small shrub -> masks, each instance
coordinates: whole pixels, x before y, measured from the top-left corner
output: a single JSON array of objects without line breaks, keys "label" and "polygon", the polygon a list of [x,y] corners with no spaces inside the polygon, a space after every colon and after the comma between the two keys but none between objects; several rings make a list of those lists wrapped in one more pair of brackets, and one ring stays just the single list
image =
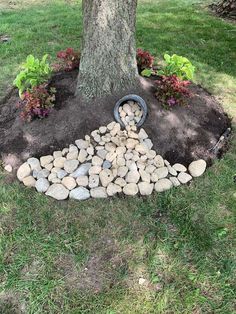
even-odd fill
[{"label": "small shrub", "polygon": [[138,48],[137,51],[136,60],[137,58],[137,64],[139,71],[140,72],[145,69],[151,69],[153,65],[154,59],[154,57],[147,51],[145,51],[140,48]]},{"label": "small shrub", "polygon": [[59,63],[57,63],[54,65],[54,69],[57,71],[63,70],[66,71],[71,71],[75,69],[78,69],[80,64],[80,51],[77,51],[77,52],[72,48],[68,48],[65,50],[61,51],[57,53],[57,58],[59,59]]},{"label": "small shrub", "polygon": [[22,64],[21,69],[22,67],[22,70],[17,76],[13,83],[17,88],[18,88],[20,97],[22,97],[22,96],[25,91],[29,91],[33,88],[48,81],[51,75],[52,71],[50,66],[48,62],[47,61],[48,55],[44,55],[41,61],[37,58],[36,59],[33,55],[29,55],[26,60],[26,62]]},{"label": "small shrub", "polygon": [[192,82],[188,81],[183,81],[175,75],[170,75],[172,76],[162,76],[160,80],[156,81],[155,82],[157,86],[157,90],[155,94],[158,100],[161,102],[164,107],[168,109],[177,105],[183,105],[187,104],[187,99],[193,96],[187,87]]},{"label": "small shrub", "polygon": [[186,58],[175,54],[171,56],[165,53],[164,57],[166,65],[165,66],[163,70],[159,72],[160,75],[171,76],[171,75],[175,75],[178,77],[183,80],[192,80],[194,74],[195,68],[190,61]]},{"label": "small shrub", "polygon": [[52,88],[48,89],[47,84],[43,84],[36,87],[34,87],[29,91],[25,91],[22,95],[22,99],[18,104],[18,108],[22,109],[20,115],[22,119],[29,122],[35,118],[39,118],[41,119],[47,117],[49,114],[54,105],[56,89]]}]

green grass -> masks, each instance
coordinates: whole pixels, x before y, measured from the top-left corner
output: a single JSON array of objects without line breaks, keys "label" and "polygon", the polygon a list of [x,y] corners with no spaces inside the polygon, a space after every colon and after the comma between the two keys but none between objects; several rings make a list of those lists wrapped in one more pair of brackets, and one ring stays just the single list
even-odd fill
[{"label": "green grass", "polygon": [[[194,180],[189,187],[184,186],[161,194],[156,194],[148,198],[115,198],[107,201],[65,202],[56,202],[25,188],[17,182],[7,183],[7,177],[2,173],[0,178],[0,313],[9,314],[21,312],[29,314],[53,313],[144,314],[155,313],[174,314],[207,313],[228,314],[235,313],[236,261],[235,237],[236,185],[233,180],[235,173],[236,138],[234,134],[229,152],[200,178]],[[188,57],[197,67],[196,81],[212,91],[222,102],[231,115],[235,115],[236,70],[234,66],[235,58],[236,26],[210,15],[198,1],[150,1],[142,0],[138,6],[137,29],[138,45],[149,50],[159,58],[166,52],[181,54]],[[30,53],[40,56],[47,52],[53,55],[57,51],[68,46],[79,47],[81,35],[81,9],[74,1],[57,1],[30,4],[26,1],[16,1],[14,8],[9,8],[8,1],[3,2],[0,18],[0,34],[8,34],[12,40],[7,44],[0,44],[0,83],[2,95],[11,82],[21,61]],[[140,277],[147,279],[147,285],[140,286],[138,282]]]}]

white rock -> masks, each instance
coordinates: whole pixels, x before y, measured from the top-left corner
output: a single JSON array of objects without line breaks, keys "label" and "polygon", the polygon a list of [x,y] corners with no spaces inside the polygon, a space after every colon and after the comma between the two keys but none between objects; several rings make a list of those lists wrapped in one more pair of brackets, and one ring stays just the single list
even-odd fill
[{"label": "white rock", "polygon": [[54,178],[50,181],[54,184],[60,184],[61,182],[61,180],[60,179],[56,177],[57,178]]},{"label": "white rock", "polygon": [[137,146],[135,145],[138,145],[139,141],[134,139],[128,138],[126,144],[127,149],[133,149]]},{"label": "white rock", "polygon": [[48,180],[45,178],[41,178],[37,180],[35,184],[35,187],[38,192],[43,193],[47,191],[50,185]]},{"label": "white rock", "polygon": [[149,149],[147,150],[151,150],[153,146],[153,144],[151,140],[149,139],[145,139],[143,142],[143,144]]},{"label": "white rock", "polygon": [[45,169],[49,171],[51,171],[53,167],[53,164],[51,163],[46,165],[45,164]]},{"label": "white rock", "polygon": [[198,177],[200,176],[205,172],[207,164],[206,164],[205,160],[201,159],[200,159],[196,161],[191,162],[188,168],[189,172],[190,173],[192,177]]},{"label": "white rock", "polygon": [[55,173],[50,173],[50,175],[48,177],[48,181],[52,182],[53,179],[57,178],[57,174]]},{"label": "white rock", "polygon": [[53,156],[49,155],[45,156],[40,157],[40,163],[43,168],[46,164],[47,164],[51,163],[54,159]]},{"label": "white rock", "polygon": [[187,168],[183,165],[179,163],[177,163],[173,165],[172,168],[174,168],[176,171],[181,172],[186,172],[187,170]]},{"label": "white rock", "polygon": [[150,174],[152,174],[156,169],[157,168],[153,165],[147,165],[145,169],[146,172]]},{"label": "white rock", "polygon": [[171,177],[168,179],[172,182],[173,186],[175,186],[176,187],[181,185],[179,181],[176,177]]},{"label": "white rock", "polygon": [[78,155],[79,156],[74,159],[78,158],[79,162],[81,163],[85,162],[86,158],[88,154],[86,150],[85,149],[81,149]]},{"label": "white rock", "polygon": [[92,159],[92,165],[95,166],[101,166],[103,163],[103,159],[97,156],[94,156]]},{"label": "white rock", "polygon": [[136,170],[132,170],[128,172],[125,179],[127,183],[137,183],[139,181],[140,177],[140,175],[138,171]]},{"label": "white rock", "polygon": [[[68,148],[64,148],[62,151],[62,156],[64,157],[69,151],[69,149]],[[56,157],[61,157],[59,155]]]},{"label": "white rock", "polygon": [[48,189],[46,193],[46,195],[51,197],[57,200],[63,200],[67,199],[69,194],[69,190],[65,188],[62,184],[59,184],[55,183],[57,184],[52,184]]},{"label": "white rock", "polygon": [[165,160],[164,159],[164,163],[166,166],[170,165],[169,161]]},{"label": "white rock", "polygon": [[79,158],[78,157],[78,151],[74,150],[74,151],[68,153],[66,157],[68,159],[66,160],[71,160]]},{"label": "white rock", "polygon": [[107,150],[103,149],[97,151],[97,156],[104,160],[105,159],[108,152]]},{"label": "white rock", "polygon": [[107,130],[107,127],[105,126],[101,126],[99,129],[99,130],[101,134],[105,134]]},{"label": "white rock", "polygon": [[116,166],[121,166],[119,167],[124,166],[126,165],[126,160],[124,158],[120,157],[121,158],[117,158],[116,164],[118,165]]},{"label": "white rock", "polygon": [[94,154],[94,147],[93,146],[89,146],[87,149],[87,152],[88,154],[93,156]]},{"label": "white rock", "polygon": [[165,179],[162,179],[155,183],[155,190],[158,192],[162,192],[168,190],[173,186],[172,183],[169,179],[163,178]]},{"label": "white rock", "polygon": [[91,163],[87,163],[80,165],[78,169],[74,172],[71,174],[69,175],[75,178],[82,176],[86,176],[88,174],[89,170],[91,167]]},{"label": "white rock", "polygon": [[92,188],[98,187],[99,183],[99,175],[90,175],[89,178],[89,187]]},{"label": "white rock", "polygon": [[63,179],[64,177],[68,175],[68,173],[63,169],[61,169],[57,172],[57,176],[59,179]]},{"label": "white rock", "polygon": [[50,173],[49,170],[45,169],[44,169],[42,170],[41,170],[37,172],[37,177],[36,175],[37,179],[43,178],[47,178],[48,177]]},{"label": "white rock", "polygon": [[114,152],[116,149],[116,145],[113,143],[106,143],[105,146],[105,150],[108,152]]},{"label": "white rock", "polygon": [[160,167],[159,169],[158,167],[155,171],[155,175],[156,173],[159,179],[163,179],[163,178],[167,177],[168,173],[168,171],[167,167]]},{"label": "white rock", "polygon": [[105,169],[101,171],[99,175],[101,182],[101,183],[103,187],[107,187],[109,183],[113,181],[114,177],[111,170],[109,169]]},{"label": "white rock", "polygon": [[147,158],[150,159],[154,159],[156,155],[156,152],[153,150],[148,150],[146,154]]},{"label": "white rock", "polygon": [[86,200],[90,198],[90,194],[89,190],[84,187],[80,187],[76,188],[71,191],[70,192],[69,197],[70,199],[79,200]]},{"label": "white rock", "polygon": [[163,156],[157,155],[154,159],[154,165],[157,167],[164,167],[165,166],[164,161],[162,157]]},{"label": "white rock", "polygon": [[6,171],[10,173],[14,170],[13,169],[11,165],[9,164],[5,166],[4,169]]},{"label": "white rock", "polygon": [[142,154],[146,154],[148,150],[146,146],[143,144],[138,144],[135,146],[135,150],[139,153]]},{"label": "white rock", "polygon": [[17,176],[18,180],[22,181],[24,178],[29,176],[31,172],[31,169],[28,163],[26,162],[22,164],[17,171]]},{"label": "white rock", "polygon": [[33,176],[29,176],[24,178],[23,179],[23,184],[28,187],[35,187],[36,181]]},{"label": "white rock", "polygon": [[128,183],[128,184],[124,186],[123,191],[124,194],[129,196],[133,196],[137,194],[138,192],[138,185],[134,183]]},{"label": "white rock", "polygon": [[184,172],[180,172],[178,176],[179,177],[177,177],[180,182],[180,183],[185,184],[189,182],[191,180],[192,180],[191,174],[190,176],[188,173]]},{"label": "white rock", "polygon": [[154,184],[152,183],[144,182],[140,182],[138,185],[139,191],[141,195],[146,196],[144,195],[149,195],[153,192]]},{"label": "white rock", "polygon": [[139,285],[145,285],[147,281],[145,281],[147,280],[143,278],[139,278]]},{"label": "white rock", "polygon": [[121,186],[113,183],[109,183],[109,185],[107,187],[107,194],[110,196],[116,195],[117,193],[121,193],[122,191],[122,190]]},{"label": "white rock", "polygon": [[76,181],[79,187],[80,186],[84,186],[84,187],[88,186],[88,182],[89,182],[88,176],[81,176],[77,178]]},{"label": "white rock", "polygon": [[113,121],[107,125],[107,128],[108,130],[112,130],[116,124],[116,123],[117,122]]},{"label": "white rock", "polygon": [[128,160],[127,162],[126,160],[126,165],[130,171],[137,171],[137,166],[136,162],[135,162],[132,160]]},{"label": "white rock", "polygon": [[93,175],[98,174],[102,171],[102,167],[100,166],[92,166],[89,170],[89,175]]},{"label": "white rock", "polygon": [[150,176],[151,178],[150,174],[151,173],[149,173],[144,170],[140,169],[139,171],[142,181],[150,183]]},{"label": "white rock", "polygon": [[117,171],[117,175],[122,178],[125,177],[129,169],[127,168],[129,167],[123,166],[121,167],[119,167]]},{"label": "white rock", "polygon": [[55,159],[53,163],[54,165],[54,167],[59,168],[63,168],[64,166],[64,162],[65,164],[66,158],[64,157],[59,157]]},{"label": "white rock", "polygon": [[76,170],[79,164],[79,161],[77,160],[66,160],[64,163],[64,167],[65,171],[71,174],[72,173]]},{"label": "white rock", "polygon": [[114,183],[117,185],[121,186],[122,187],[123,187],[127,184],[125,180],[122,178],[117,178]]},{"label": "white rock", "polygon": [[117,156],[116,152],[109,152],[106,156],[106,160],[111,161],[109,162],[113,162],[113,161],[116,157]]},{"label": "white rock", "polygon": [[70,144],[69,147],[69,152],[73,152],[74,151],[78,152],[78,147],[73,144]]},{"label": "white rock", "polygon": [[62,182],[63,185],[69,190],[73,190],[76,186],[76,182],[74,178],[72,177],[64,177],[61,182]]},{"label": "white rock", "polygon": [[89,145],[89,142],[85,140],[81,139],[77,140],[76,139],[75,143],[79,149],[87,149]]},{"label": "white rock", "polygon": [[148,138],[148,134],[146,132],[143,128],[141,128],[138,135],[141,140],[147,139]]},{"label": "white rock", "polygon": [[41,167],[40,162],[37,158],[31,157],[33,158],[29,158],[27,161],[28,165],[29,164],[32,171],[35,170],[39,171],[40,169],[41,171]]},{"label": "white rock", "polygon": [[173,176],[177,176],[177,172],[174,168],[169,165],[167,165],[168,172]]},{"label": "white rock", "polygon": [[[53,154],[53,158],[55,159],[61,157],[63,157],[63,155],[62,151],[54,151]],[[65,151],[64,150],[64,152],[65,152]]]},{"label": "white rock", "polygon": [[98,187],[90,190],[91,196],[93,198],[107,198],[106,188],[102,187]]},{"label": "white rock", "polygon": [[111,136],[114,136],[119,132],[121,127],[119,123],[116,123],[112,130],[110,132]]}]

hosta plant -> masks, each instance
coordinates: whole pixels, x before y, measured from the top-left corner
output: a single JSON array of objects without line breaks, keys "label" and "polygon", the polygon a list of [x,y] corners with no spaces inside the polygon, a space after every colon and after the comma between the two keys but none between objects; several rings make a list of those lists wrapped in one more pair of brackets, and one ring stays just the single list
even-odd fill
[{"label": "hosta plant", "polygon": [[138,47],[136,57],[137,61],[137,65],[140,73],[142,71],[145,69],[151,69],[153,65],[154,59],[154,57],[147,51],[145,51]]},{"label": "hosta plant", "polygon": [[167,54],[164,55],[165,65],[163,69],[163,70],[158,73],[161,75],[169,76],[171,75],[175,75],[181,79],[184,80],[192,80],[194,74],[195,68],[192,64],[187,58],[174,54],[171,56]]},{"label": "hosta plant", "polygon": [[52,71],[51,67],[47,61],[48,56],[47,54],[43,56],[42,60],[40,60],[32,55],[28,56],[25,63],[23,63],[21,67],[22,69],[14,81],[13,84],[18,88],[20,97],[22,98],[23,93],[31,90],[35,87],[46,82],[47,82],[51,75]]},{"label": "hosta plant", "polygon": [[18,104],[18,109],[19,107],[21,111],[20,115],[22,119],[29,122],[35,118],[39,118],[41,119],[47,117],[49,114],[54,105],[56,89],[54,88],[48,88],[47,84],[43,84],[36,87],[33,87],[30,91],[26,91],[22,94],[22,98]]},{"label": "hosta plant", "polygon": [[179,78],[175,75],[170,75],[172,76],[162,76],[160,80],[156,81],[155,82],[157,88],[156,91],[155,95],[157,98],[166,109],[170,109],[170,108],[175,106],[186,105],[188,101],[188,98],[192,97],[192,93],[189,91],[188,87],[191,82],[186,80],[184,81]]},{"label": "hosta plant", "polygon": [[78,69],[80,64],[80,50],[76,51],[72,48],[68,48],[65,50],[61,51],[57,53],[58,63],[57,62],[54,66],[54,69],[57,71],[63,70],[64,71],[71,71],[75,69]]}]

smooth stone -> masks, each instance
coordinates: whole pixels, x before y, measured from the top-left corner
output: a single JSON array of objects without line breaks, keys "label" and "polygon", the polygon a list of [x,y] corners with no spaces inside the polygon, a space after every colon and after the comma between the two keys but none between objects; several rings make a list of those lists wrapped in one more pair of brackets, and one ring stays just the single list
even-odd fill
[{"label": "smooth stone", "polygon": [[141,128],[138,134],[138,137],[142,140],[147,139],[148,138],[148,134],[146,132],[143,128]]},{"label": "smooth stone", "polygon": [[48,177],[48,179],[51,183],[53,179],[57,178],[57,174],[55,173],[50,173]]},{"label": "smooth stone", "polygon": [[[62,151],[62,156],[64,157],[69,151],[69,149],[68,148],[64,148]],[[59,155],[56,157],[61,157]]]},{"label": "smooth stone", "polygon": [[81,139],[77,140],[76,139],[75,143],[79,149],[87,149],[89,145],[89,142],[85,140]]},{"label": "smooth stone", "polygon": [[126,160],[126,165],[130,171],[137,171],[137,166],[136,162],[132,160],[128,160],[127,162]]},{"label": "smooth stone", "polygon": [[107,127],[106,126],[102,126],[99,128],[99,132],[102,134],[105,134],[107,130]]},{"label": "smooth stone", "polygon": [[135,150],[139,153],[142,154],[146,154],[147,152],[147,147],[143,144],[138,144],[135,146]]},{"label": "smooth stone", "polygon": [[54,159],[53,156],[49,155],[45,156],[40,157],[40,163],[43,168],[46,164],[47,164],[51,163]]},{"label": "smooth stone", "polygon": [[38,192],[43,193],[47,191],[50,186],[50,185],[49,181],[45,178],[41,178],[37,180],[35,184],[35,187]]},{"label": "smooth stone", "polygon": [[119,123],[116,123],[113,128],[110,132],[111,136],[114,136],[120,131],[121,127]]},{"label": "smooth stone", "polygon": [[207,165],[205,160],[201,159],[200,159],[196,161],[194,161],[189,165],[188,170],[192,177],[198,177],[200,176],[205,172],[206,168]]},{"label": "smooth stone", "polygon": [[117,166],[121,166],[119,167],[124,166],[126,165],[126,160],[124,158],[120,157],[121,158],[117,158],[117,163],[116,161]]},{"label": "smooth stone", "polygon": [[27,187],[35,187],[36,181],[34,177],[33,176],[30,176],[23,178],[23,184]]},{"label": "smooth stone", "polygon": [[114,177],[111,170],[109,169],[105,169],[101,171],[99,175],[101,182],[101,183],[103,187],[107,187],[109,183],[113,181]]},{"label": "smooth stone", "polygon": [[117,171],[117,175],[122,178],[125,177],[128,171],[129,170],[127,166],[121,166],[123,167],[119,167]]},{"label": "smooth stone", "polygon": [[173,186],[175,186],[176,187],[181,185],[179,181],[176,177],[171,177],[168,179],[172,182]]},{"label": "smooth stone", "polygon": [[90,198],[90,194],[89,190],[84,187],[80,187],[76,188],[71,191],[70,192],[69,197],[70,199],[79,200],[86,200]]},{"label": "smooth stone", "polygon": [[7,164],[4,168],[4,170],[10,173],[14,170],[13,169],[12,166],[8,164],[8,166]]},{"label": "smooth stone", "polygon": [[93,146],[89,146],[87,149],[87,153],[90,155],[94,155],[94,147]]},{"label": "smooth stone", "polygon": [[59,168],[63,168],[64,166],[64,162],[65,164],[66,158],[64,157],[59,157],[55,159],[53,163],[54,165],[54,167]]},{"label": "smooth stone", "polygon": [[121,186],[113,183],[109,183],[109,185],[107,187],[107,193],[109,196],[113,196],[117,194],[117,193],[121,193],[122,191],[122,190]]},{"label": "smooth stone", "polygon": [[65,171],[71,174],[72,173],[76,170],[79,164],[79,161],[77,160],[66,160],[64,164],[64,167]]},{"label": "smooth stone", "polygon": [[26,177],[28,177],[30,175],[31,171],[31,169],[28,163],[26,162],[22,164],[17,171],[17,178],[21,181]]},{"label": "smooth stone", "polygon": [[144,182],[140,182],[138,185],[139,190],[140,194],[144,196],[149,195],[153,192],[154,184],[152,183]]},{"label": "smooth stone", "polygon": [[38,171],[37,174],[37,179],[43,178],[47,178],[49,176],[50,172],[49,170],[45,169]]},{"label": "smooth stone", "polygon": [[106,160],[105,160],[102,165],[102,168],[105,169],[110,169],[112,165],[111,162],[110,162]]},{"label": "smooth stone", "polygon": [[164,163],[166,166],[170,165],[169,161],[165,160],[164,159]]},{"label": "smooth stone", "polygon": [[116,154],[119,155],[124,155],[126,152],[126,147],[122,146],[118,147],[116,149]]},{"label": "smooth stone", "polygon": [[76,186],[76,182],[74,178],[72,177],[64,177],[61,182],[68,190],[73,190]]},{"label": "smooth stone", "polygon": [[99,183],[99,175],[90,175],[89,178],[89,188],[94,188],[98,187]]},{"label": "smooth stone", "polygon": [[94,188],[90,190],[91,196],[93,198],[107,198],[106,188],[102,187],[96,187],[98,188]]},{"label": "smooth stone", "polygon": [[91,163],[87,163],[80,165],[78,169],[74,172],[71,174],[69,175],[75,178],[82,176],[86,176],[88,174],[89,170],[91,167]]},{"label": "smooth stone", "polygon": [[164,161],[164,160],[161,155],[157,155],[154,159],[154,165],[159,168],[160,167],[164,167],[165,166]]},{"label": "smooth stone", "polygon": [[92,165],[95,166],[101,166],[103,163],[103,159],[97,156],[94,156],[92,159]]},{"label": "smooth stone", "polygon": [[168,172],[173,176],[177,176],[177,172],[174,168],[169,165],[167,165]]},{"label": "smooth stone", "polygon": [[172,168],[173,168],[178,172],[186,172],[187,170],[187,168],[183,165],[179,163],[177,163],[173,165]]},{"label": "smooth stone", "polygon": [[107,150],[103,149],[97,151],[97,156],[104,160],[105,159],[108,152]]},{"label": "smooth stone", "polygon": [[27,161],[27,162],[30,166],[31,170],[41,170],[41,167],[39,159],[32,157],[33,158],[29,158]]},{"label": "smooth stone", "polygon": [[161,192],[171,189],[173,185],[171,181],[169,179],[163,178],[165,179],[161,179],[155,183],[155,189],[157,192]]},{"label": "smooth stone", "polygon": [[143,143],[150,151],[152,149],[153,145],[152,141],[149,139],[145,139],[143,142]]},{"label": "smooth stone", "polygon": [[76,145],[72,144],[71,145],[70,143],[69,148],[68,154],[70,152],[76,151],[78,154],[78,147]]},{"label": "smooth stone", "polygon": [[57,173],[57,177],[60,179],[62,179],[69,174],[65,171],[66,170],[60,169]]},{"label": "smooth stone", "polygon": [[102,170],[102,167],[100,166],[92,166],[89,170],[89,175],[99,174]]},{"label": "smooth stone", "polygon": [[77,159],[78,157],[79,162],[82,163],[86,161],[87,155],[88,155],[87,150],[83,149],[81,149],[77,157],[73,159]]},{"label": "smooth stone", "polygon": [[150,183],[150,179],[151,181],[150,176],[151,178],[150,174],[151,173],[149,173],[144,170],[140,169],[139,171],[142,181],[145,182]]},{"label": "smooth stone", "polygon": [[49,188],[46,193],[46,195],[51,197],[57,200],[63,200],[67,199],[69,194],[69,190],[64,187],[64,185],[56,183],[57,184],[52,184]]},{"label": "smooth stone", "polygon": [[125,179],[127,183],[137,183],[139,181],[140,177],[140,175],[138,171],[136,170],[132,170],[128,172]]},{"label": "smooth stone", "polygon": [[53,154],[53,158],[55,159],[61,157],[63,157],[63,152],[65,152],[65,150],[63,151],[54,151]]},{"label": "smooth stone", "polygon": [[134,183],[129,183],[123,187],[123,192],[125,195],[132,196],[136,195],[138,193],[139,189],[138,190],[138,185]]},{"label": "smooth stone", "polygon": [[153,150],[148,150],[148,152],[146,154],[147,158],[150,159],[154,159],[156,156],[156,152]]},{"label": "smooth stone", "polygon": [[113,143],[106,143],[105,146],[105,150],[108,152],[114,152],[116,149],[116,145]]},{"label": "smooth stone", "polygon": [[56,177],[57,178],[54,178],[50,181],[54,184],[56,184],[56,183],[60,184],[61,183],[61,179],[60,179]]},{"label": "smooth stone", "polygon": [[138,145],[139,141],[134,139],[128,138],[126,144],[127,149],[133,149],[137,146],[135,145]]},{"label": "smooth stone", "polygon": [[88,182],[89,182],[88,176],[81,176],[77,178],[76,181],[79,187],[80,186],[84,186],[84,187],[88,186]]},{"label": "smooth stone", "polygon": [[53,169],[53,164],[51,163],[46,165],[45,164],[45,169],[49,171],[51,171],[52,167]]},{"label": "smooth stone", "polygon": [[74,151],[68,153],[66,157],[67,160],[73,160],[78,158],[78,153],[75,149]]},{"label": "smooth stone", "polygon": [[189,182],[191,179],[192,181],[192,176],[185,172],[180,172],[178,176],[179,177],[177,177],[180,182],[180,183],[185,184]]},{"label": "smooth stone", "polygon": [[155,171],[156,176],[157,175],[159,179],[163,179],[163,178],[167,177],[168,173],[168,171],[167,167],[159,167],[161,168],[157,168]]},{"label": "smooth stone", "polygon": [[111,161],[109,162],[113,162],[113,161],[116,157],[117,156],[116,152],[109,152],[106,156],[106,160]]},{"label": "smooth stone", "polygon": [[117,185],[121,186],[122,187],[123,187],[127,184],[125,180],[126,179],[121,178],[117,178],[114,183]]},{"label": "smooth stone", "polygon": [[156,169],[157,168],[153,165],[147,165],[145,169],[146,172],[150,174],[152,174]]},{"label": "smooth stone", "polygon": [[116,124],[116,123],[117,122],[113,121],[107,125],[107,128],[108,130],[112,130]]}]

